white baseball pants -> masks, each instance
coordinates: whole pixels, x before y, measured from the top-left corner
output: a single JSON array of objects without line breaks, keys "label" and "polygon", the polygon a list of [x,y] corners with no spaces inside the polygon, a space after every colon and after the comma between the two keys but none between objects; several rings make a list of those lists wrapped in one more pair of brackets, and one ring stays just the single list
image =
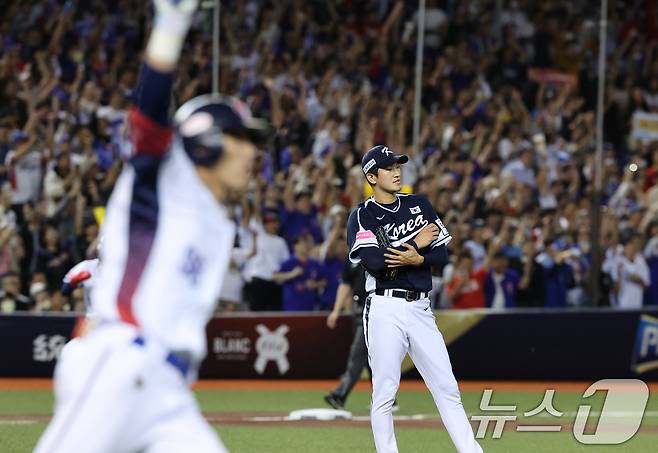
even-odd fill
[{"label": "white baseball pants", "polygon": [[36,447],[35,453],[67,453],[71,452],[102,453],[131,453],[135,452],[160,453],[186,452],[227,453],[214,431],[202,417],[193,394],[178,370],[164,359],[166,354],[154,347],[136,345],[132,341],[138,333],[128,325],[116,324],[99,327],[84,337],[73,340],[63,350],[55,372],[55,415]]},{"label": "white baseball pants", "polygon": [[372,374],[373,391],[371,409],[371,422],[377,453],[398,453],[398,448],[395,436],[391,409],[399,386],[401,374],[401,364],[407,352],[430,390],[441,417],[442,421],[459,453],[479,453],[483,451],[475,438],[462,404],[457,383],[453,374],[445,342],[436,325],[435,318],[427,298],[409,302],[400,298],[372,295],[367,302],[364,312],[364,332]]}]

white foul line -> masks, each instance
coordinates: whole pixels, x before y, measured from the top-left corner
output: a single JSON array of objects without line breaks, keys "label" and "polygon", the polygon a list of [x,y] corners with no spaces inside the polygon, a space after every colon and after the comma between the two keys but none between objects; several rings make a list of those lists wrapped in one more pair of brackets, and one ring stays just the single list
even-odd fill
[{"label": "white foul line", "polygon": [[[294,419],[287,416],[256,416],[254,417],[244,417],[243,420],[253,422],[281,422],[317,420],[313,418]],[[436,420],[441,420],[437,414],[414,414],[412,415],[397,415],[393,416],[394,421],[413,421]],[[611,416],[624,417],[634,416],[636,414],[631,411],[608,411],[607,414]],[[366,415],[354,416],[350,419],[341,418],[336,420],[350,420],[360,422],[366,422],[370,421],[370,416]],[[658,417],[658,411],[646,411],[643,416],[653,418]],[[534,418],[556,418],[549,414],[539,414],[532,417],[526,417],[527,419]],[[575,417],[578,413],[574,411],[572,412],[565,412],[562,418]],[[513,412],[509,413],[519,415],[519,422],[525,419],[522,412]],[[589,416],[601,416],[601,411],[592,411]],[[478,413],[468,413],[469,418],[473,415],[481,415]],[[524,431],[527,429],[519,429],[519,431]]]},{"label": "white foul line", "polygon": [[545,426],[539,425],[523,425],[516,427],[516,431],[521,432],[557,432],[561,431],[562,427],[561,425],[552,426],[552,425]]}]

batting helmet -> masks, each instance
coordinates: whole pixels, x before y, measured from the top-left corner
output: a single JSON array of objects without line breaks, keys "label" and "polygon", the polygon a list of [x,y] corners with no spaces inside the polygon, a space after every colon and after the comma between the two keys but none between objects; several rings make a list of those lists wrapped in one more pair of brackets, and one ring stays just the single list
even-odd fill
[{"label": "batting helmet", "polygon": [[213,165],[222,155],[225,134],[258,143],[264,142],[272,133],[272,128],[266,121],[253,117],[249,107],[243,102],[233,97],[211,94],[196,97],[183,104],[174,115],[174,125],[184,148],[189,157],[196,165],[207,166]]}]

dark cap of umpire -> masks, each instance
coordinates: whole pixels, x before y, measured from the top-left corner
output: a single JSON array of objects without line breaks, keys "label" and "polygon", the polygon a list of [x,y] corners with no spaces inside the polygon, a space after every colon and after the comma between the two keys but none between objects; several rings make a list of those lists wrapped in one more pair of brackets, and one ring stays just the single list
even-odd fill
[{"label": "dark cap of umpire", "polygon": [[365,154],[362,159],[362,169],[365,174],[370,173],[377,174],[376,170],[379,168],[386,168],[391,166],[396,163],[404,164],[404,163],[408,162],[408,156],[395,154],[391,149],[384,145],[376,145]]}]

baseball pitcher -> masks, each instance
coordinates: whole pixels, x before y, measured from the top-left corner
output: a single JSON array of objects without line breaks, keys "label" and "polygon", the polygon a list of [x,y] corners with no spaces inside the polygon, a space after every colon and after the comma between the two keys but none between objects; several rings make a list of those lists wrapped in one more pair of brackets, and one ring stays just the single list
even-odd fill
[{"label": "baseball pitcher", "polygon": [[375,195],[359,205],[351,214],[348,221],[348,240],[350,261],[362,264],[366,271],[366,290],[369,294],[363,314],[364,333],[372,375],[373,391],[371,409],[371,421],[377,453],[398,453],[391,410],[400,384],[402,358],[408,353],[432,394],[444,424],[459,453],[478,453],[483,451],[476,441],[464,410],[444,340],[436,325],[428,294],[432,287],[430,267],[448,262],[446,245],[452,238],[429,202],[421,196],[397,194],[401,187],[400,165],[408,161],[408,156],[395,154],[386,146],[378,145],[367,152],[362,161],[362,169]]},{"label": "baseball pitcher", "polygon": [[129,114],[134,151],[112,194],[103,226],[104,245],[101,253],[102,263],[91,295],[93,308],[100,321],[81,338],[77,347],[58,362],[56,376],[64,385],[56,386],[55,415],[35,450],[39,453],[82,452],[223,452],[227,451],[202,416],[189,386],[196,378],[198,367],[206,353],[205,325],[214,311],[234,240],[234,227],[223,204],[228,194],[246,190],[250,177],[256,142],[265,138],[269,129],[265,123],[252,117],[247,106],[234,98],[207,95],[190,100],[179,109],[171,126],[168,116],[174,73],[198,0],[155,0],[156,16],[146,50],[138,91],[137,108]]}]

